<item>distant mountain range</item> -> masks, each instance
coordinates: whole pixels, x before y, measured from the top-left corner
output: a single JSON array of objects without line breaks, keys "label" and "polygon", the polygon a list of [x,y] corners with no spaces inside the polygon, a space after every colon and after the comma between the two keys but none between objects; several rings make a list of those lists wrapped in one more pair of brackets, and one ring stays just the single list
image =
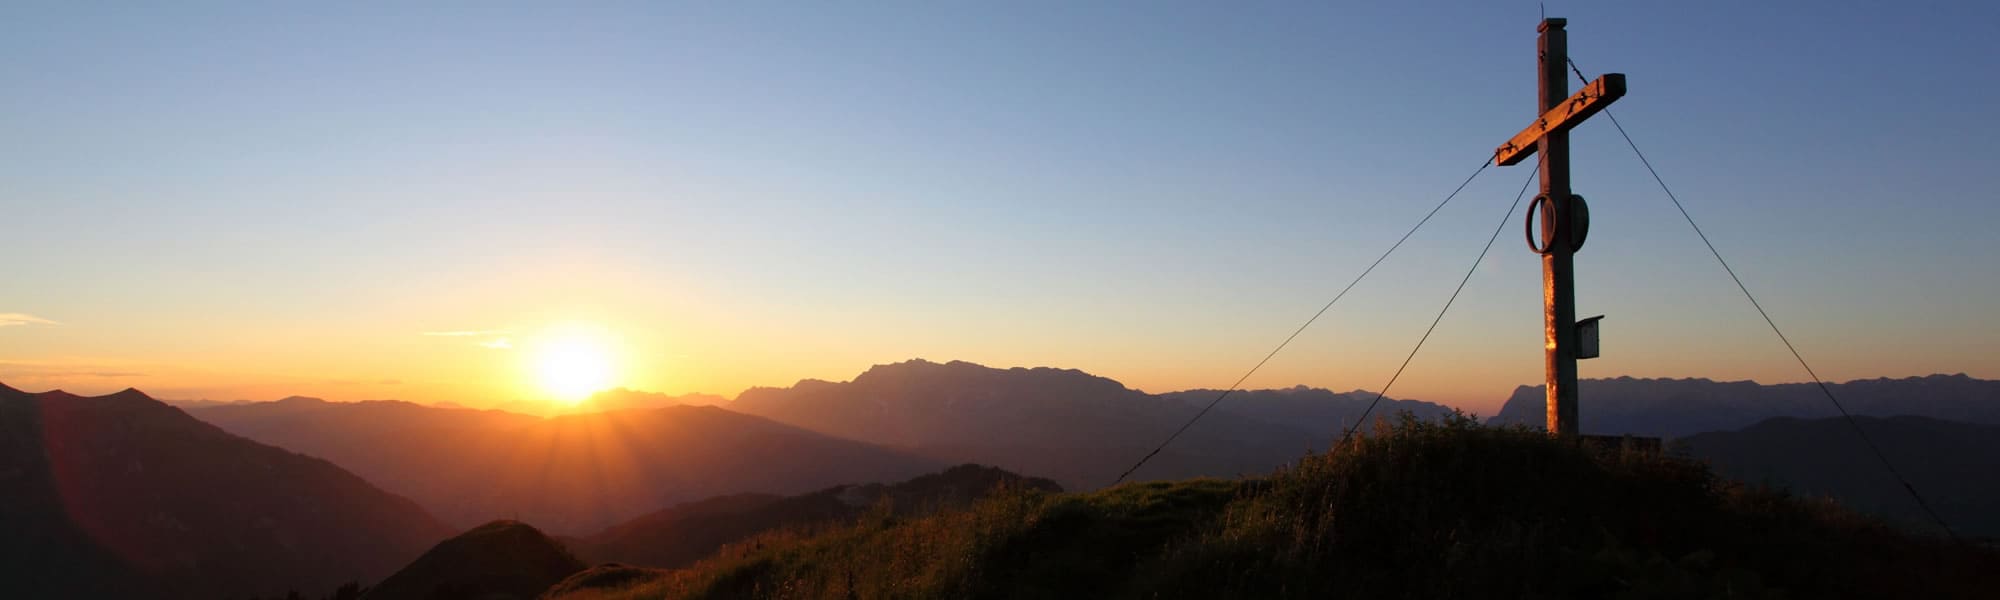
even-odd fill
[{"label": "distant mountain range", "polygon": [[[1820,418],[1838,415],[1814,383],[1764,385],[1749,381],[1719,382],[1703,379],[1639,379],[1623,377],[1579,381],[1581,430],[1590,434],[1678,437],[1713,431],[1734,431],[1775,417]],[[1828,385],[1843,405],[1854,415],[1885,416],[1911,415],[1967,423],[2000,424],[2000,381],[1980,380],[1961,374],[1891,379],[1869,379]],[[1546,416],[1544,387],[1520,386],[1488,423],[1544,426]]]},{"label": "distant mountain range", "polygon": [[[1677,440],[1682,453],[1710,462],[1718,474],[1740,481],[1775,484],[1802,496],[1833,497],[1850,508],[1887,517],[1917,531],[1935,531],[1935,526],[1899,483],[1864,446],[1851,426],[1841,418],[1815,419],[1774,418],[1739,431],[1702,433]],[[1888,418],[1858,417],[1856,423],[1930,504],[1961,536],[2000,537],[2000,425],[1964,424],[1923,417],[1901,416]]]},{"label": "distant mountain range", "polygon": [[30,394],[0,384],[0,582],[8,598],[204,598],[281,594],[290,589],[329,589],[348,581],[373,581],[391,572],[451,531],[409,500],[384,492],[328,462],[237,437],[134,390],[98,397],[79,397],[59,391]]},{"label": "distant mountain range", "polygon": [[295,397],[277,402],[225,405],[192,409],[191,414],[239,435],[331,460],[388,490],[408,496],[449,522],[463,527],[498,519],[519,519],[552,531],[575,534],[594,531],[676,503],[732,493],[799,493],[844,483],[899,480],[943,467],[945,462],[811,431],[714,407],[681,406],[540,418],[504,412],[430,407],[395,401],[340,403]]},{"label": "distant mountain range", "polygon": [[[949,462],[989,464],[1021,473],[1048,477],[1073,490],[1105,486],[1199,411],[1185,401],[1132,390],[1113,380],[1075,370],[1046,368],[997,369],[960,361],[945,363],[914,360],[870,368],[850,382],[802,381],[790,388],[755,388],[745,391],[727,408],[833,435],[903,449]],[[1204,418],[1133,476],[1136,480],[1209,476],[1260,475],[1330,443],[1330,431],[1291,426],[1221,411]]]},{"label": "distant mountain range", "polygon": [[[190,413],[239,435],[331,460],[388,490],[411,497],[448,522],[464,528],[494,519],[518,518],[567,535],[591,531],[679,502],[732,493],[796,493],[840,484],[900,479],[947,464],[980,463],[1053,479],[1070,488],[1104,486],[1194,415],[1210,390],[1151,395],[1081,371],[1046,368],[993,369],[970,363],[914,361],[874,367],[849,382],[803,381],[790,388],[754,388],[720,408],[689,405],[722,401],[714,395],[671,396],[626,390],[602,392],[588,402],[600,406],[649,408],[543,418],[502,411],[436,407],[396,401],[340,403],[300,397],[260,403],[206,403],[188,408]],[[1262,474],[1313,450],[1324,450],[1342,426],[1354,422],[1373,395],[1297,388],[1238,392],[1135,474],[1134,479]],[[1404,409],[1427,417],[1450,412],[1441,405],[1392,398],[1376,409],[1382,417]]]},{"label": "distant mountain range", "polygon": [[[871,368],[847,382],[806,380],[787,388],[754,388],[718,408],[719,397],[611,390],[592,400],[604,406],[659,407],[542,419],[508,412],[428,407],[399,402],[333,403],[299,397],[276,402],[201,406],[189,412],[252,439],[327,458],[386,489],[412,498],[453,524],[467,526],[498,518],[518,518],[570,536],[599,530],[680,503],[728,495],[757,502],[836,485],[901,479],[948,464],[979,463],[1052,479],[1072,490],[1106,485],[1216,397],[1217,390],[1190,390],[1153,395],[1081,371],[1050,368],[991,368],[971,363],[913,360]],[[1361,417],[1374,393],[1298,388],[1236,391],[1132,477],[1140,480],[1266,473],[1328,443]],[[1774,417],[1825,417],[1831,408],[1810,384],[1761,385],[1751,382],[1621,378],[1583,381],[1585,432],[1675,437],[1741,429]],[[1856,414],[1914,414],[1975,423],[2000,423],[2000,382],[1936,375],[1836,383],[1833,390]],[[1544,416],[1540,387],[1522,386],[1489,423],[1540,425]],[[1369,418],[1390,418],[1401,411],[1432,420],[1453,410],[1435,403],[1386,397]]]}]

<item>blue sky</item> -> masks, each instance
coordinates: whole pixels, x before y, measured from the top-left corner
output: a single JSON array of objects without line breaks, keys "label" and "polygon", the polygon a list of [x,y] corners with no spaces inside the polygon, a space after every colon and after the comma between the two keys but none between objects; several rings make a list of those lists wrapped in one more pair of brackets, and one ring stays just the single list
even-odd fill
[{"label": "blue sky", "polygon": [[[525,329],[560,320],[599,323],[621,338],[633,387],[726,393],[808,377],[845,379],[869,365],[914,357],[1083,368],[1151,391],[1225,385],[1307,316],[1534,114],[1534,3],[1018,4],[941,8],[927,3],[628,5],[389,4],[10,4],[0,22],[0,212],[11,226],[0,247],[0,310],[55,322],[0,326],[0,378],[88,390],[137,386],[192,397],[296,393],[463,401],[516,393],[486,381],[511,364],[469,344],[445,347],[419,331]],[[1632,92],[1613,109],[1810,360],[1835,379],[1955,372],[2000,378],[2000,242],[1996,238],[2000,122],[1991,114],[2000,62],[2000,9],[1989,3],[1556,3],[1547,11],[1570,19],[1572,57],[1588,72],[1627,72]],[[1596,226],[1578,262],[1580,312],[1605,315],[1605,358],[1584,363],[1583,374],[1795,381],[1803,377],[1601,116],[1574,133],[1576,190],[1590,198]],[[1378,389],[1428,322],[1520,187],[1529,167],[1493,168],[1251,385]],[[1540,381],[1539,265],[1514,233],[1518,216],[1396,393],[1489,411],[1516,385]]]}]

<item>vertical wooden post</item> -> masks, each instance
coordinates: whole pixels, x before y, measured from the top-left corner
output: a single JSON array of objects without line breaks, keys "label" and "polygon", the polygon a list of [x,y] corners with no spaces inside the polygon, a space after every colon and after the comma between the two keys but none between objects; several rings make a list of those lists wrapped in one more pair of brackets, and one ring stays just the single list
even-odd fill
[{"label": "vertical wooden post", "polygon": [[[1570,154],[1567,127],[1543,135],[1538,142],[1541,161],[1541,191],[1548,205],[1542,212],[1543,231],[1552,233],[1546,254],[1542,255],[1545,304],[1545,320],[1547,427],[1551,433],[1572,440],[1578,435],[1576,323],[1571,208]],[[1536,114],[1543,114],[1568,100],[1566,19],[1546,18],[1539,27],[1539,101]]]},{"label": "vertical wooden post", "polygon": [[1531,206],[1531,218],[1539,218],[1542,231],[1541,240],[1529,239],[1530,246],[1542,255],[1545,309],[1545,351],[1548,430],[1559,437],[1577,439],[1580,426],[1578,415],[1577,363],[1582,343],[1576,318],[1573,256],[1587,235],[1589,213],[1582,199],[1571,192],[1569,130],[1626,94],[1625,76],[1610,72],[1589,83],[1574,96],[1567,96],[1567,43],[1564,18],[1545,18],[1538,28],[1538,119],[1494,151],[1494,164],[1505,166],[1517,164],[1538,151],[1542,154],[1540,166],[1541,194]]}]

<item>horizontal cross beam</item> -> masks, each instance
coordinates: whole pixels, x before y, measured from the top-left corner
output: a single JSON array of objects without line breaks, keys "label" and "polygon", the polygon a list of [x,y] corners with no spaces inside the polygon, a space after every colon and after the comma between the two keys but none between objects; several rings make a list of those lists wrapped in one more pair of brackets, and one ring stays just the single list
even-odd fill
[{"label": "horizontal cross beam", "polygon": [[1626,92],[1624,74],[1610,73],[1602,76],[1542,115],[1535,123],[1523,130],[1494,152],[1494,161],[1502,167],[1517,164],[1535,153],[1540,139],[1549,134],[1567,131],[1623,96]]}]

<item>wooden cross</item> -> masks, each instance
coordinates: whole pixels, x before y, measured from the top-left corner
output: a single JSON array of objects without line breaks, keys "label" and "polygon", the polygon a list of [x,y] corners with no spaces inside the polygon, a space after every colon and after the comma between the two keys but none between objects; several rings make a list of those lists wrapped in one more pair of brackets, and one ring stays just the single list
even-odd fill
[{"label": "wooden cross", "polygon": [[[1538,151],[1542,154],[1540,173],[1541,194],[1528,208],[1529,246],[1542,255],[1544,292],[1547,419],[1549,432],[1572,440],[1578,435],[1576,362],[1583,341],[1576,318],[1574,287],[1573,254],[1581,247],[1588,230],[1588,210],[1583,198],[1571,194],[1568,131],[1626,94],[1624,75],[1609,73],[1590,83],[1574,95],[1568,95],[1566,19],[1546,17],[1539,26],[1539,119],[1494,151],[1494,162],[1501,166],[1515,165]],[[1538,215],[1541,230],[1539,246],[1532,232]],[[1593,335],[1590,352],[1580,358],[1595,357]],[[1588,326],[1595,330],[1595,317]]]}]

